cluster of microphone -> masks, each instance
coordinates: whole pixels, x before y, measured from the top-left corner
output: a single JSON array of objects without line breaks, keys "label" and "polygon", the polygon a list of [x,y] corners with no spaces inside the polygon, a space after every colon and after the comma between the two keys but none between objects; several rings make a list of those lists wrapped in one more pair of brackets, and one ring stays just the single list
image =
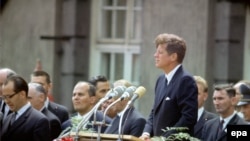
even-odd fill
[{"label": "cluster of microphone", "polygon": [[[93,123],[98,125],[99,126],[106,126],[105,122],[105,118],[106,114],[110,107],[111,107],[118,102],[123,100],[125,99],[129,100],[127,103],[127,105],[122,112],[123,113],[133,104],[135,100],[141,97],[145,94],[146,90],[143,86],[140,86],[137,88],[134,86],[127,87],[123,86],[118,86],[107,92],[107,94],[103,98],[99,100],[97,104],[91,109],[81,121],[78,125],[75,138],[78,138],[78,134],[80,129],[86,125],[88,123],[89,119],[92,115],[94,116],[94,120]],[[103,116],[103,120],[101,124],[99,123],[97,124],[96,117],[97,110],[98,110],[101,105],[101,104],[110,99],[112,99],[113,98],[117,99],[107,107],[104,112]]]},{"label": "cluster of microphone", "polygon": [[139,98],[145,94],[146,90],[143,86],[139,86],[137,89],[135,86],[131,86],[127,88],[124,86],[119,86],[117,87],[116,87],[110,90],[103,99],[110,99],[114,97],[119,97],[119,100],[122,101],[124,99],[129,98],[133,101],[134,101],[138,98]]}]

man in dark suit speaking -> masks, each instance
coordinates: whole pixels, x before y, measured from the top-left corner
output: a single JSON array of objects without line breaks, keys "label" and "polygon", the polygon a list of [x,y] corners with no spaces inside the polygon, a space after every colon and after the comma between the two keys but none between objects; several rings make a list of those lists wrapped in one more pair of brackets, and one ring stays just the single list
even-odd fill
[{"label": "man in dark suit speaking", "polygon": [[187,127],[190,134],[193,135],[193,129],[197,119],[198,104],[197,100],[197,96],[198,92],[196,84],[192,76],[184,70],[181,64],[184,58],[186,50],[186,45],[184,40],[176,35],[164,33],[157,36],[155,41],[156,47],[156,51],[154,55],[155,61],[155,66],[163,70],[164,74],[160,75],[156,82],[155,89],[155,98],[153,106],[147,122],[145,126],[143,134],[140,138],[146,140],[150,138],[150,136],[163,136],[167,137],[176,131],[166,132],[162,131],[162,129],[166,129],[166,127]]},{"label": "man in dark suit speaking", "polygon": [[2,87],[2,97],[12,112],[11,114],[7,116],[6,120],[4,120],[4,122],[1,134],[1,140],[4,141],[16,141],[20,140],[25,141],[50,141],[49,124],[48,119],[41,113],[38,111],[32,108],[30,103],[28,101],[28,86],[26,82],[22,77],[15,75],[14,75],[7,78]]}]

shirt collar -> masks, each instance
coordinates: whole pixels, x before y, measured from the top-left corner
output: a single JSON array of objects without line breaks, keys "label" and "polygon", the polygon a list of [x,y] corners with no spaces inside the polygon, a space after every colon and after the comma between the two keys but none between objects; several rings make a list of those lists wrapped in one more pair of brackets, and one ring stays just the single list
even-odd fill
[{"label": "shirt collar", "polygon": [[45,107],[48,108],[49,102],[49,98],[47,96],[45,103]]},{"label": "shirt collar", "polygon": [[224,120],[223,126],[223,130],[226,126],[236,113],[234,110],[234,113],[226,118],[222,119],[224,118],[220,117],[220,121],[223,120]]},{"label": "shirt collar", "polygon": [[198,109],[198,113],[197,122],[199,120],[204,110],[204,107],[202,107]]},{"label": "shirt collar", "polygon": [[169,84],[173,77],[176,72],[181,65],[180,63],[179,65],[178,65],[171,71],[167,74],[165,74],[166,79],[167,77],[168,83]]},{"label": "shirt collar", "polygon": [[46,107],[45,105],[38,111],[42,112]]},{"label": "shirt collar", "polygon": [[82,115],[79,113],[77,113],[77,117],[79,118],[83,118],[81,119],[85,118],[87,114]]},{"label": "shirt collar", "polygon": [[31,108],[31,105],[29,101],[27,104],[26,104],[16,112],[16,119],[18,119],[30,106]]}]

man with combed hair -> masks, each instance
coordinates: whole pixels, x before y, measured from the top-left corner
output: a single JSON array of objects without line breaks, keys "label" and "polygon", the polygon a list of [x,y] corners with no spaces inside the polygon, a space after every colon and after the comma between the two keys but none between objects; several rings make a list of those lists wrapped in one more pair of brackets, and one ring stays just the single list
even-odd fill
[{"label": "man with combed hair", "polygon": [[[2,86],[5,81],[6,81],[7,77],[11,76],[16,74],[16,72],[9,68],[1,68],[0,71],[0,96],[2,96]],[[11,113],[11,111],[10,111],[8,106],[6,105],[2,99],[0,99],[0,112],[2,112],[3,116],[2,118],[4,119],[8,116],[7,115]]]},{"label": "man with combed hair", "polygon": [[34,108],[44,114],[48,119],[49,120],[51,140],[52,140],[58,137],[61,132],[61,123],[57,116],[55,115],[50,111],[49,111],[45,105],[45,102],[47,98],[46,93],[46,92],[41,84],[37,83],[30,83],[28,84],[29,88],[28,97],[31,104],[33,108]]},{"label": "man with combed hair", "polygon": [[96,75],[98,76],[91,77],[91,78],[88,82],[94,86],[95,86],[96,90],[96,94],[97,100],[99,100],[104,97],[109,90],[110,90],[111,86],[109,80],[107,79],[108,78],[102,75]]},{"label": "man with combed hair", "polygon": [[242,118],[237,115],[234,109],[235,108],[235,104],[237,101],[235,95],[235,89],[231,86],[233,85],[225,84],[221,84],[215,86],[213,94],[213,103],[216,111],[219,115],[219,117],[214,118],[206,122],[203,128],[202,135],[202,141],[227,141],[227,125],[242,125],[246,124],[246,123]]},{"label": "man with combed hair", "polygon": [[6,119],[4,122],[1,135],[1,140],[4,141],[16,141],[20,140],[25,141],[50,141],[49,123],[48,119],[42,113],[38,111],[33,108],[32,107],[28,100],[28,85],[22,77],[15,75],[12,76],[8,77],[2,87],[2,97],[3,99],[9,107],[12,112]]},{"label": "man with combed hair", "polygon": [[155,66],[163,71],[164,73],[158,77],[155,87],[155,98],[153,106],[147,122],[145,126],[144,131],[141,137],[142,140],[147,140],[153,136],[162,136],[167,137],[177,132],[173,130],[165,132],[161,129],[165,129],[168,127],[184,127],[188,128],[188,132],[192,137],[193,133],[193,129],[197,119],[198,104],[197,97],[198,92],[197,87],[192,75],[185,71],[182,65],[184,58],[186,50],[186,44],[184,40],[176,35],[172,34],[163,33],[158,35],[155,40],[156,50],[154,54],[155,62]]},{"label": "man with combed hair", "polygon": [[[69,118],[69,113],[67,108],[63,105],[56,103],[52,101],[49,101],[49,98],[47,98],[45,104],[48,109],[49,110],[56,115],[59,119],[61,123],[62,123],[68,120]],[[48,92],[52,89],[52,83],[50,77],[48,73],[44,71],[36,71],[31,74],[31,81],[29,82],[37,83],[41,84],[44,88],[46,92],[46,96],[48,96]]]},{"label": "man with combed hair", "polygon": [[206,80],[200,76],[194,76],[194,78],[196,82],[198,89],[198,113],[197,122],[194,127],[194,137],[201,139],[202,135],[202,130],[204,125],[207,121],[216,117],[217,117],[217,115],[213,113],[209,112],[204,108],[204,104],[208,97],[208,86]]}]

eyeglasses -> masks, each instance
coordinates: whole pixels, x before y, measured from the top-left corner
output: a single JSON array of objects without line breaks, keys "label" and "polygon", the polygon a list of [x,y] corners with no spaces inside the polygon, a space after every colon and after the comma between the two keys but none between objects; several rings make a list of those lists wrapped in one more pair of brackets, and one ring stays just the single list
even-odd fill
[{"label": "eyeglasses", "polygon": [[9,95],[1,96],[3,100],[8,100],[12,98],[14,96],[20,92],[17,92]]}]

